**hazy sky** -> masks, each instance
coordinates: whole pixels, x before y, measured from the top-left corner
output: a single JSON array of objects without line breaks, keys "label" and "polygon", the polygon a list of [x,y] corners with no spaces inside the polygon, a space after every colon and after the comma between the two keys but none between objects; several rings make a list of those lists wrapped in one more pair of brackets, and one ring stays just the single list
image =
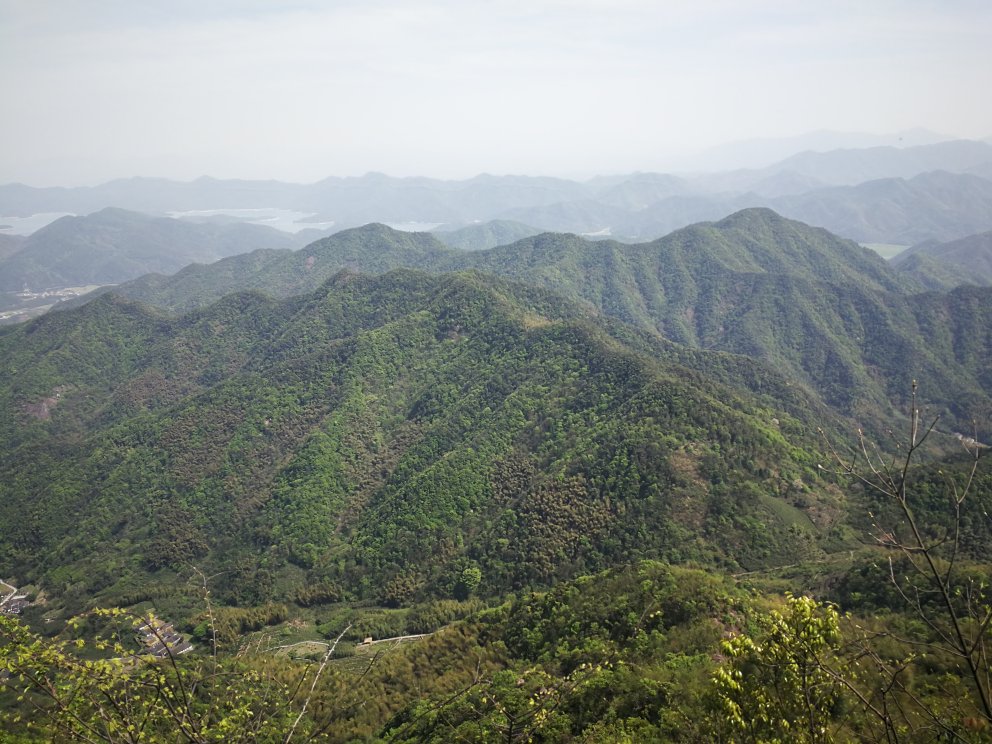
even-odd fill
[{"label": "hazy sky", "polygon": [[813,2],[748,0],[410,0],[312,1],[272,0],[0,0],[0,183],[20,181],[34,185],[77,185],[134,175],[190,179],[200,175],[311,181],[330,175],[358,175],[371,170],[397,175],[467,177],[480,172],[570,176],[664,168],[680,155],[732,140],[793,135],[820,129],[885,133],[919,126],[963,137],[992,136],[992,3],[985,0],[817,0]]}]

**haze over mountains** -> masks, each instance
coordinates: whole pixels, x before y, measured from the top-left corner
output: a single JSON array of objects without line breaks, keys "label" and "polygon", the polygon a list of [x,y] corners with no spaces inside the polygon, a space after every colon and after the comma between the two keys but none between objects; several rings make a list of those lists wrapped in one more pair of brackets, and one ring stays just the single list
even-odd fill
[{"label": "haze over mountains", "polygon": [[[444,221],[435,234],[399,232],[379,223],[342,231],[292,252],[319,232],[308,230],[293,235],[220,217],[192,222],[108,208],[85,217],[65,217],[15,244],[0,266],[0,289],[123,283],[112,291],[174,312],[203,307],[231,292],[254,289],[282,298],[313,291],[341,270],[378,274],[402,267],[440,273],[471,269],[539,285],[581,300],[600,313],[681,344],[747,355],[777,367],[815,391],[821,402],[849,415],[868,406],[879,414],[901,404],[907,375],[934,379],[941,393],[933,401],[961,422],[971,408],[988,406],[989,389],[973,363],[960,368],[942,363],[941,354],[964,360],[975,355],[960,345],[974,344],[981,359],[987,339],[983,333],[961,339],[959,326],[985,317],[962,318],[947,309],[984,302],[963,290],[953,295],[920,298],[921,290],[949,290],[961,284],[983,284],[990,248],[980,236],[936,247],[950,236],[979,234],[992,225],[992,182],[967,172],[992,161],[992,146],[983,142],[951,141],[904,148],[885,147],[801,153],[762,169],[695,176],[652,174],[595,178],[583,184],[560,179],[482,176],[462,182],[391,178],[374,174],[358,179],[328,179],[312,186],[203,179],[186,184],[150,179],[72,190],[0,189],[0,197],[45,200],[46,209],[65,209],[75,200],[119,199],[169,210],[268,208],[290,208],[342,224],[375,213],[418,223]],[[867,242],[920,244],[889,266],[866,249],[763,208],[747,207],[754,201],[773,204],[784,214],[802,214],[806,223],[842,226],[834,231]],[[617,224],[630,235],[663,234],[664,238],[626,245],[608,239]],[[749,186],[788,193],[765,197],[720,189]],[[491,213],[518,217],[464,225],[468,215]],[[594,242],[575,235],[541,234],[540,226],[587,234]],[[898,352],[880,353],[879,337]]]},{"label": "haze over mountains", "polygon": [[920,128],[887,134],[873,134],[862,132],[845,132],[826,130],[816,131],[790,137],[760,138],[736,141],[712,147],[688,157],[678,164],[678,170],[694,172],[704,171],[708,172],[731,169],[757,169],[788,158],[800,152],[823,152],[846,149],[862,149],[876,147],[915,147],[949,141],[951,137]]},{"label": "haze over mountains", "polygon": [[90,188],[32,188],[20,185],[0,186],[0,213],[12,216],[46,212],[88,213],[109,206],[160,214],[205,209],[281,208],[307,214],[316,221],[333,221],[336,230],[368,223],[443,223],[450,228],[497,219],[517,221],[535,229],[610,235],[621,240],[649,240],[696,221],[718,219],[740,208],[762,206],[859,241],[910,244],[930,239],[947,241],[992,228],[992,187],[987,179],[992,165],[992,144],[974,141],[950,141],[904,148],[880,147],[800,153],[763,168],[703,174],[639,174],[595,178],[585,183],[556,178],[481,175],[461,182],[422,178],[392,178],[378,173],[356,178],[330,178],[308,185],[261,181],[223,181],[204,177],[188,184],[148,178],[117,181]]}]

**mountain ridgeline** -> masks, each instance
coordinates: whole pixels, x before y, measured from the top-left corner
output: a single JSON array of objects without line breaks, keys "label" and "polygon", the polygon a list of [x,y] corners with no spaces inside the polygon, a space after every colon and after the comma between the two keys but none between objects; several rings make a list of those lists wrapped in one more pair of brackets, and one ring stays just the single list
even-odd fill
[{"label": "mountain ridgeline", "polygon": [[374,274],[405,266],[436,273],[472,269],[531,283],[584,302],[592,310],[689,347],[730,352],[756,358],[815,390],[824,402],[850,415],[877,421],[879,411],[904,410],[913,378],[927,384],[927,399],[949,418],[947,425],[960,427],[989,411],[992,387],[983,365],[992,348],[989,290],[963,288],[947,294],[924,293],[914,278],[892,268],[873,252],[823,230],[785,219],[767,209],[747,209],[716,222],[690,226],[650,243],[630,245],[607,241],[588,241],[574,235],[542,234],[489,250],[468,252],[449,249],[429,234],[401,233],[379,224],[335,234],[294,253],[258,253],[228,258],[210,266],[193,266],[171,277],[145,277],[113,291],[162,308],[182,311],[207,303],[239,288],[254,288],[282,298],[314,289],[342,268]]},{"label": "mountain ridgeline", "polygon": [[841,496],[816,474],[816,426],[833,419],[784,380],[742,357],[691,351],[598,320],[585,309],[545,291],[474,273],[436,276],[400,269],[375,278],[341,272],[310,294],[279,301],[251,292],[235,293],[208,307],[172,320],[109,294],[75,311],[53,314],[0,332],[2,435],[0,517],[5,525],[0,558],[20,574],[54,587],[72,604],[95,592],[110,602],[138,602],[190,562],[223,572],[227,600],[242,605],[284,599],[305,585],[326,584],[348,596],[401,604],[414,598],[458,596],[465,569],[481,569],[487,595],[645,557],[753,567],[818,553],[843,531],[846,511]]}]

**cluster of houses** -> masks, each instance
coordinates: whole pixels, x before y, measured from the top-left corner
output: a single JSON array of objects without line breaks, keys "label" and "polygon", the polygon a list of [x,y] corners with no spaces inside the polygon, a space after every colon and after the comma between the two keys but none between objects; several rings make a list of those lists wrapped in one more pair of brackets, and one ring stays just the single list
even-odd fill
[{"label": "cluster of houses", "polygon": [[174,656],[186,653],[193,649],[192,644],[185,640],[181,634],[176,631],[171,623],[167,623],[150,614],[138,627],[139,640],[146,646],[147,653],[157,658],[167,658],[170,654]]},{"label": "cluster of houses", "polygon": [[[193,646],[178,633],[172,625],[150,614],[137,628],[139,642],[143,644],[146,653],[158,658],[163,658],[184,654],[192,650]],[[19,590],[11,584],[0,582],[0,587],[8,591],[0,597],[0,615],[20,615],[30,603],[27,594],[18,594]]]},{"label": "cluster of houses", "polygon": [[18,594],[18,589],[9,584],[3,583],[3,587],[9,587],[12,591],[4,595],[0,600],[0,614],[9,615],[20,615],[25,607],[30,604],[26,594]]}]

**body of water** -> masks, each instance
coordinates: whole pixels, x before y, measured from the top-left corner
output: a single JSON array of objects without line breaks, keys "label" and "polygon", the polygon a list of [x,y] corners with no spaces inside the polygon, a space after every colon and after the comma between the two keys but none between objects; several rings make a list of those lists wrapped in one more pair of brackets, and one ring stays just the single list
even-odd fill
[{"label": "body of water", "polygon": [[334,221],[308,221],[314,214],[278,208],[258,208],[248,209],[232,208],[230,209],[216,209],[170,212],[169,216],[174,218],[195,221],[209,221],[213,218],[220,218],[227,217],[236,221],[269,226],[286,232],[295,233],[307,228],[324,229],[334,226]]},{"label": "body of water", "polygon": [[438,227],[444,223],[436,222],[427,222],[407,221],[409,222],[389,223],[384,223],[389,227],[398,231],[413,232],[428,232]]},{"label": "body of water", "polygon": [[0,232],[7,234],[20,235],[28,235],[64,216],[76,216],[72,213],[62,212],[52,212],[35,214],[28,217],[14,217],[0,216]]}]

